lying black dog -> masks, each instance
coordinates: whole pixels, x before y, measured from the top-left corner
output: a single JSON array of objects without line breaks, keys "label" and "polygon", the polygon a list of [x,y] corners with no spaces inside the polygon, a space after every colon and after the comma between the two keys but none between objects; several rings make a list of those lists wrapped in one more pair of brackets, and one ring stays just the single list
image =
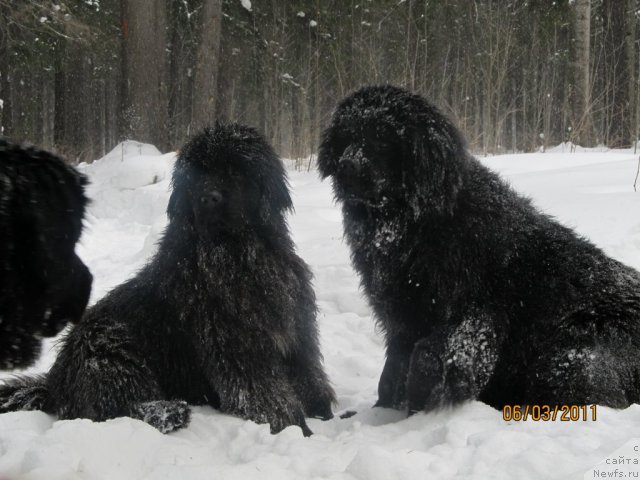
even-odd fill
[{"label": "lying black dog", "polygon": [[361,276],[362,284],[386,337],[387,359],[379,384],[378,405],[420,411],[469,399],[479,399],[497,408],[507,404],[597,404],[620,408],[640,400],[640,273],[606,256],[601,250],[535,208],[465,150],[464,141],[455,126],[422,97],[392,86],[362,88],[341,101],[323,137],[318,163],[323,177],[332,176],[335,196],[342,203],[345,234],[352,251],[353,264]]},{"label": "lying black dog", "polygon": [[76,322],[82,316],[90,296],[92,275],[73,250],[82,230],[82,222],[87,202],[84,192],[86,178],[54,155],[31,148],[23,148],[0,139],[0,370],[29,366],[39,356],[42,336],[55,336],[69,321]]},{"label": "lying black dog", "polygon": [[138,275],[116,288],[89,310],[80,324],[67,336],[54,366],[45,378],[18,379],[0,388],[0,411],[41,408],[64,419],[83,417],[98,420],[127,415],[142,419],[165,433],[185,425],[189,422],[189,410],[185,402],[208,405],[259,423],[270,423],[272,433],[294,424],[310,435],[304,415],[329,419],[334,395],[322,367],[317,335],[315,295],[310,285],[311,274],[304,262],[295,254],[284,216],[292,207],[283,165],[267,142],[253,129],[237,125],[217,126],[196,136],[181,149],[173,174],[173,188],[168,207],[169,223],[156,255]]}]

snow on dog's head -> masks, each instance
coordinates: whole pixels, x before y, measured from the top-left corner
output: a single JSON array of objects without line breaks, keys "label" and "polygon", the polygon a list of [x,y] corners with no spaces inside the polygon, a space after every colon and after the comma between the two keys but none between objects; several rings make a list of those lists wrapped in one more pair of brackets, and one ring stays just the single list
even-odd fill
[{"label": "snow on dog's head", "polygon": [[340,102],[333,115],[329,127],[324,131],[319,153],[318,165],[323,178],[332,176],[336,198],[348,204],[377,208],[388,205],[407,204],[415,210],[428,209],[447,211],[451,206],[460,182],[460,173],[466,160],[464,139],[451,121],[423,97],[397,87],[387,85],[365,87],[353,93]]},{"label": "snow on dog's head", "polygon": [[285,171],[281,161],[269,144],[255,129],[237,124],[217,124],[196,135],[181,148],[173,173],[172,184],[173,189],[167,211],[171,222],[186,222],[195,228],[197,232],[207,236],[242,231],[261,225],[275,224],[281,226],[287,211],[292,208]]}]

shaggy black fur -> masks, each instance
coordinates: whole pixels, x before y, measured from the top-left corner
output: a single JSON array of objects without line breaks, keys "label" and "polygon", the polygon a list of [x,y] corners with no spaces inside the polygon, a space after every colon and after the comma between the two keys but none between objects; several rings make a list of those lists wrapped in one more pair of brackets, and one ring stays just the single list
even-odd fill
[{"label": "shaggy black fur", "polygon": [[387,359],[379,384],[379,405],[400,408],[407,406],[410,412],[429,409],[477,398],[497,408],[507,404],[598,404],[621,408],[640,400],[640,273],[606,256],[601,250],[541,212],[467,152],[461,135],[451,122],[422,97],[392,86],[365,87],[341,101],[323,138],[318,161],[323,177],[332,176],[336,198],[342,203],[345,234],[352,251],[352,260],[387,341]]},{"label": "shaggy black fur", "polygon": [[[284,217],[292,207],[283,165],[267,142],[253,129],[239,125],[217,126],[196,136],[181,149],[173,174],[173,190],[168,207],[169,222],[156,255],[144,269],[89,309],[82,322],[67,336],[56,362],[45,379],[19,379],[0,389],[0,411],[20,409],[29,400],[31,408],[38,407],[67,419],[81,417],[100,420],[127,415],[142,419],[165,433],[188,424],[189,410],[185,403],[205,404],[259,423],[269,423],[273,433],[293,424],[301,427],[305,435],[311,434],[304,415],[329,419],[334,395],[323,370],[317,335],[315,296],[311,287],[311,272],[295,252]],[[41,400],[15,398],[26,388],[33,388],[43,384],[45,391],[35,391]]]},{"label": "shaggy black fur", "polygon": [[28,366],[39,356],[42,336],[54,336],[70,321],[78,321],[85,310],[90,294],[92,279],[90,272],[74,252],[75,245],[81,234],[82,220],[87,202],[84,192],[87,179],[59,158],[46,152],[14,145],[0,139],[0,370]]}]

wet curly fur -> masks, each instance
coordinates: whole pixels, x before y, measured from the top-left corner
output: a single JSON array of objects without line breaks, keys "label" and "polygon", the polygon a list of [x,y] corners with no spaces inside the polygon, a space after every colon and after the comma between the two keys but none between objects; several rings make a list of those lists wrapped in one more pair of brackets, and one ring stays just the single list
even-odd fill
[{"label": "wet curly fur", "polygon": [[73,250],[81,234],[83,218],[87,202],[84,192],[86,178],[59,158],[47,152],[15,145],[0,139],[0,235],[2,242],[0,249],[0,370],[28,366],[36,360],[40,352],[41,338],[56,335],[69,321],[78,322],[86,307],[91,289],[92,275]]},{"label": "wet curly fur", "polygon": [[318,164],[323,177],[332,177],[335,196],[342,205],[346,238],[351,248],[353,265],[361,277],[361,283],[386,338],[386,360],[379,384],[378,405],[420,411],[457,403],[469,399],[479,399],[497,408],[507,404],[597,404],[621,408],[640,400],[640,273],[606,256],[599,248],[538,210],[466,151],[463,138],[454,125],[424,98],[393,86],[365,87],[342,100],[322,138]]},{"label": "wet curly fur", "polygon": [[29,403],[28,408],[40,407],[65,419],[81,417],[100,420],[127,415],[144,420],[164,432],[185,426],[189,420],[188,404],[205,404],[258,423],[269,423],[273,434],[290,425],[300,425],[305,435],[311,434],[304,417],[331,418],[334,394],[323,369],[318,340],[315,299],[308,267],[295,253],[285,218],[292,206],[283,165],[267,142],[253,129],[236,125],[219,125],[195,136],[181,150],[173,172],[173,189],[167,210],[169,222],[156,255],[135,277],[116,288],[89,310],[82,321],[66,338],[56,362],[44,379],[18,379],[0,389],[0,410],[16,410],[33,398],[16,398],[25,388],[46,387],[36,392],[41,400]]}]

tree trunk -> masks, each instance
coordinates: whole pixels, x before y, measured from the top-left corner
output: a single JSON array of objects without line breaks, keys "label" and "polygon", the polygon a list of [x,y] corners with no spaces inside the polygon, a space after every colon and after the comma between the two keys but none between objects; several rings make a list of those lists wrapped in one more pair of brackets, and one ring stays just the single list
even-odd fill
[{"label": "tree trunk", "polygon": [[222,0],[204,0],[201,25],[201,36],[196,59],[194,88],[192,125],[196,131],[214,122],[217,114],[216,107],[218,91],[217,87],[220,46],[220,39],[222,12]]},{"label": "tree trunk", "polygon": [[[9,37],[6,33],[0,36],[0,137],[11,135],[11,125],[10,121],[11,115],[11,104],[10,77],[11,73],[9,67],[10,52]],[[7,24],[6,20],[8,16],[7,6],[0,6],[0,30],[7,33]]]},{"label": "tree trunk", "polygon": [[92,149],[92,139],[90,133],[90,124],[92,120],[90,107],[93,103],[93,99],[90,94],[92,77],[91,73],[90,56],[84,49],[82,44],[77,40],[69,38],[60,47],[59,57],[55,65],[53,109],[54,121],[54,142],[61,154],[71,161],[77,162],[83,160],[89,161],[94,159]]},{"label": "tree trunk", "polygon": [[591,20],[591,0],[576,0],[574,6],[574,18],[575,47],[573,67],[574,87],[573,104],[574,108],[573,137],[579,144],[586,145],[592,142],[591,108],[590,94],[591,90],[590,71],[590,42]]},{"label": "tree trunk", "polygon": [[638,0],[626,0],[626,7],[624,16],[625,28],[625,53],[627,69],[625,75],[627,79],[627,88],[626,97],[628,101],[628,114],[626,120],[628,132],[628,137],[637,143],[637,115],[636,92],[638,79],[636,69],[636,51],[635,47],[636,35],[636,12],[638,8]]},{"label": "tree trunk", "polygon": [[167,140],[165,128],[167,119],[166,64],[165,59],[166,37],[166,5],[164,1],[149,2],[144,0],[122,0],[123,74],[123,112],[121,130],[124,137],[151,143],[162,149],[166,148]]},{"label": "tree trunk", "polygon": [[42,138],[41,143],[42,148],[49,150],[53,150],[54,144],[55,106],[55,94],[54,83],[55,75],[46,71],[41,73],[42,77],[42,129],[41,134]]},{"label": "tree trunk", "polygon": [[610,127],[608,145],[614,147],[624,147],[630,145],[630,125],[628,85],[627,79],[629,60],[626,54],[625,30],[626,26],[625,17],[630,3],[629,0],[603,0],[602,7],[602,15],[605,34],[605,47],[607,54],[604,58],[606,72],[609,76],[605,88],[609,96],[610,115],[608,119]]}]

